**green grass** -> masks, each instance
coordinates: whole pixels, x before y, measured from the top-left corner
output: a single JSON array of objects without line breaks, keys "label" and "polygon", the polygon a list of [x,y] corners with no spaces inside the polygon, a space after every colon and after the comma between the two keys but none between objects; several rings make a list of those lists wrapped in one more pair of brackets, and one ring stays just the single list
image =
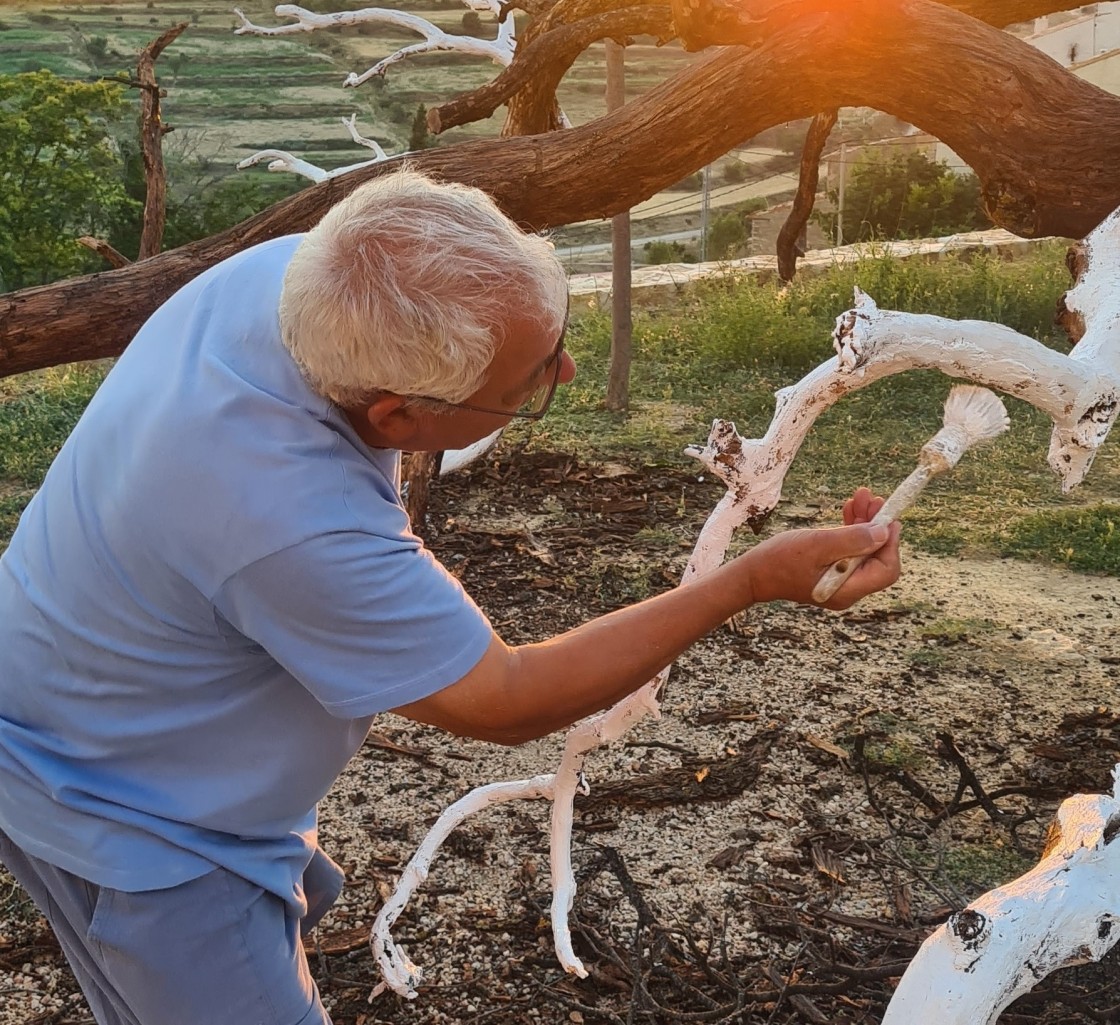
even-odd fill
[{"label": "green grass", "polygon": [[919,635],[924,640],[933,641],[942,645],[952,645],[962,643],[977,635],[990,633],[997,628],[997,624],[989,619],[961,618],[941,618],[922,626]]},{"label": "green grass", "polygon": [[1077,570],[1102,572],[1120,576],[1120,505],[1102,504],[1090,508],[1041,511],[1027,515],[1014,522],[999,539],[1001,550],[1008,555],[1031,558],[1040,556]]},{"label": "green grass", "polygon": [[77,364],[34,373],[0,382],[0,486],[27,488],[37,487],[54,457],[77,421],[104,376],[104,368],[97,364]]},{"label": "green grass", "polygon": [[[606,314],[588,313],[573,324],[571,347],[581,370],[575,382],[559,394],[552,415],[530,431],[530,444],[578,451],[588,457],[626,456],[646,462],[688,465],[681,453],[685,445],[705,441],[713,417],[733,419],[744,437],[761,437],[773,416],[775,390],[789,385],[832,355],[830,334],[836,316],[851,304],[851,286],[858,280],[882,307],[1004,322],[1059,349],[1066,348],[1051,327],[1056,299],[1068,285],[1063,245],[1044,246],[1022,262],[1006,263],[995,258],[947,259],[936,264],[875,258],[803,280],[786,291],[746,280],[687,292],[671,309],[636,312],[630,413],[610,414],[602,406],[609,361],[610,327]],[[1046,462],[1051,421],[1022,401],[1006,398],[1013,429],[987,448],[968,454],[953,473],[932,483],[904,520],[907,542],[933,554],[1009,554],[1019,558],[1053,559],[1081,571],[1117,573],[1116,535],[1110,531],[1108,505],[1120,484],[1120,461],[1114,441],[1104,445],[1086,482],[1066,497]],[[793,502],[835,502],[863,483],[886,494],[912,469],[919,449],[942,424],[942,404],[953,382],[935,371],[916,371],[891,377],[846,397],[816,420],[786,478],[783,496]],[[1040,507],[1055,521],[1052,544],[1034,528]],[[1066,530],[1077,530],[1077,543],[1060,544]]]},{"label": "green grass", "polygon": [[[850,304],[852,282],[860,280],[884,307],[942,311],[958,317],[1003,320],[1061,347],[1049,332],[1050,311],[1066,284],[1062,247],[1055,245],[1010,265],[990,258],[892,264],[878,257],[803,280],[786,291],[747,280],[695,290],[667,308],[636,313],[631,411],[624,416],[603,410],[610,341],[609,318],[596,311],[575,316],[569,344],[581,370],[574,383],[560,390],[550,416],[538,424],[511,430],[511,440],[533,447],[572,451],[585,458],[701,469],[682,454],[684,445],[704,441],[713,417],[733,418],[746,438],[764,435],[773,411],[773,394],[831,356],[830,333],[834,319]],[[1065,497],[1046,463],[1048,418],[1024,403],[1008,399],[1012,430],[985,450],[968,454],[953,473],[932,483],[904,520],[907,543],[935,554],[1003,555],[1052,562],[1083,572],[1120,574],[1120,508],[1114,500],[1120,480],[1120,456],[1112,440],[1101,450],[1086,483]],[[833,508],[860,483],[888,493],[913,467],[918,450],[941,425],[941,406],[952,382],[933,371],[897,375],[844,398],[818,419],[793,463],[783,495],[795,504],[810,502]],[[63,368],[0,382],[0,542],[7,538],[16,517],[101,379],[100,367]]]},{"label": "green grass", "polygon": [[971,896],[1005,884],[1032,868],[1034,862],[1001,842],[953,844],[944,851],[939,868],[941,873],[962,893]]}]

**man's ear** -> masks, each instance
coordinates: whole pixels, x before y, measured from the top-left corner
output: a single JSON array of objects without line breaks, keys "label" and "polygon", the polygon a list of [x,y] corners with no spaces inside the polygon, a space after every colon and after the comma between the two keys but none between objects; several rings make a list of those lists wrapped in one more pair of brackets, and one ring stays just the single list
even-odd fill
[{"label": "man's ear", "polygon": [[408,449],[408,443],[414,436],[418,426],[414,413],[404,397],[390,393],[381,393],[365,410],[364,419],[372,436],[381,447],[401,449]]}]

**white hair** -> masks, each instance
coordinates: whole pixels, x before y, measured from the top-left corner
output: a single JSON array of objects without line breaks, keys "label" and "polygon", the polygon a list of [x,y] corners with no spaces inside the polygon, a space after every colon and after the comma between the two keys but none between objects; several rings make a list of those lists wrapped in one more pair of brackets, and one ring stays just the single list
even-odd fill
[{"label": "white hair", "polygon": [[299,244],[285,274],[279,309],[282,340],[313,389],[343,407],[358,406],[380,391],[430,397],[449,402],[461,402],[480,387],[504,331],[517,317],[558,333],[564,320],[568,294],[566,276],[549,240],[520,230],[481,189],[453,183],[440,183],[407,168],[366,182],[333,207]]}]

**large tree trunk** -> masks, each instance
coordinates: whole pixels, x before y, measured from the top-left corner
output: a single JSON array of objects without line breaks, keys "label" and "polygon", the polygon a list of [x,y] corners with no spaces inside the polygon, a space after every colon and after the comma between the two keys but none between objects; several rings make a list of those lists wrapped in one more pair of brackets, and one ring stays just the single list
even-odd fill
[{"label": "large tree trunk", "polygon": [[[789,0],[747,20],[742,11],[758,12],[758,5],[704,8],[727,15],[716,24],[689,11],[677,14],[682,37],[692,46],[739,42],[749,44],[721,50],[614,113],[571,131],[448,146],[411,155],[409,162],[440,177],[472,183],[490,192],[509,215],[527,227],[540,228],[613,215],[629,208],[766,128],[837,106],[871,106],[904,118],[948,143],[977,170],[994,220],[1021,235],[1084,236],[1120,203],[1120,99],[1078,79],[1032,47],[950,8],[924,0],[841,0],[833,9],[817,0]],[[124,268],[0,296],[0,375],[119,353],[146,317],[177,288],[212,264],[256,242],[312,226],[332,204],[359,184],[399,166],[394,159],[315,185],[221,234]],[[1046,6],[1002,3],[998,11],[1039,12]]]}]

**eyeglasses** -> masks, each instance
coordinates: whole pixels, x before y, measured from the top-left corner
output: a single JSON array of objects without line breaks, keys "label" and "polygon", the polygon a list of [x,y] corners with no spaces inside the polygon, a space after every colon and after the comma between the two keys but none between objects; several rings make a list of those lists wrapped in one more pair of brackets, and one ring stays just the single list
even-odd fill
[{"label": "eyeglasses", "polygon": [[557,389],[563,364],[563,357],[568,320],[566,316],[558,341],[550,359],[550,371],[547,365],[541,382],[517,410],[513,411],[484,407],[464,402],[452,402],[420,396],[411,396],[440,403],[444,407],[461,409],[506,417],[538,421],[547,413]]}]

